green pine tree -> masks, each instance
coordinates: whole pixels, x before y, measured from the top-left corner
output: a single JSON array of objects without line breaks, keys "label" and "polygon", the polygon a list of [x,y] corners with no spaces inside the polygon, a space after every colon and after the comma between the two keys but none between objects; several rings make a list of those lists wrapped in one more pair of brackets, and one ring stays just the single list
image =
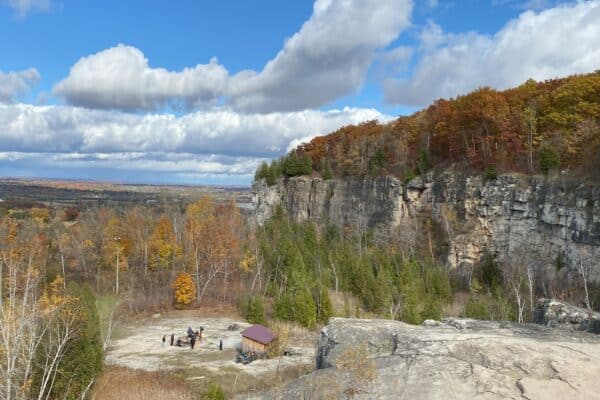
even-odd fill
[{"label": "green pine tree", "polygon": [[326,161],[323,169],[322,176],[324,180],[329,180],[333,178],[333,176],[331,168],[329,162]]},{"label": "green pine tree", "polygon": [[307,153],[303,153],[301,157],[301,168],[300,175],[311,175],[313,171],[313,168],[311,156]]}]

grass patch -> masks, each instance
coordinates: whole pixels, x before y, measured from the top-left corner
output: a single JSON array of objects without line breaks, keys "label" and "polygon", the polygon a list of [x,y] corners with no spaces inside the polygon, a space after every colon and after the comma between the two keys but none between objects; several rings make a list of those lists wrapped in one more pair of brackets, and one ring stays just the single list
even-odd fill
[{"label": "grass patch", "polygon": [[100,326],[102,338],[106,337],[111,315],[113,319],[113,328],[111,334],[111,339],[119,338],[123,338],[127,336],[127,332],[116,323],[116,312],[112,311],[117,309],[118,297],[111,295],[104,295],[102,296],[97,296],[96,303],[97,310],[100,321]]},{"label": "grass patch", "polygon": [[151,372],[131,369],[123,367],[109,367],[100,375],[93,390],[91,397],[96,400],[137,400],[141,399],[148,400],[192,400],[197,398],[190,389],[185,380],[180,378],[175,375],[162,372]]},{"label": "grass patch", "polygon": [[239,369],[234,366],[223,366],[215,370],[200,367],[178,370],[175,374],[180,378],[186,381],[191,391],[197,396],[202,395],[209,387],[210,383],[215,383],[222,387],[228,399],[236,394],[261,392],[282,386],[291,380],[306,374],[312,370],[312,366],[302,365],[298,365],[292,367],[288,366],[275,371],[267,372],[258,376],[250,374]]}]

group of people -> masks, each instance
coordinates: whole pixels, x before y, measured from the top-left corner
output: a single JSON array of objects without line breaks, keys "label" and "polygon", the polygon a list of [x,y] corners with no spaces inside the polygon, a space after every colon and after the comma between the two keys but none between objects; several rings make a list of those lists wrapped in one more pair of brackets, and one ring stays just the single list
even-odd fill
[{"label": "group of people", "polygon": [[205,329],[202,327],[194,332],[191,327],[188,327],[187,331],[187,335],[190,341],[191,350],[192,349],[193,349],[197,339],[200,343],[202,340],[202,333]]},{"label": "group of people", "polygon": [[[201,325],[199,330],[194,331],[190,326],[187,330],[187,337],[188,337],[191,349],[194,349],[196,341],[202,342],[202,336],[204,329]],[[175,339],[173,332],[170,337],[170,346],[183,347],[184,344],[181,338]],[[219,339],[219,350],[223,351],[223,343],[222,339]],[[165,346],[166,340],[166,335],[164,335],[162,339],[162,345]]]}]

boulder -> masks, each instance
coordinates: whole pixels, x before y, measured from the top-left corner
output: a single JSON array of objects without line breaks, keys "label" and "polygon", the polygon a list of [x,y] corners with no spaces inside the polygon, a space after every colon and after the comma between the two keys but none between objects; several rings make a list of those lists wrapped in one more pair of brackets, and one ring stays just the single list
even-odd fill
[{"label": "boulder", "polygon": [[582,331],[587,331],[593,333],[600,334],[600,313],[595,312],[591,312],[586,309],[574,306],[569,304],[554,300],[542,299],[538,299],[538,303],[534,315],[534,322],[553,327],[558,327],[569,328]]}]

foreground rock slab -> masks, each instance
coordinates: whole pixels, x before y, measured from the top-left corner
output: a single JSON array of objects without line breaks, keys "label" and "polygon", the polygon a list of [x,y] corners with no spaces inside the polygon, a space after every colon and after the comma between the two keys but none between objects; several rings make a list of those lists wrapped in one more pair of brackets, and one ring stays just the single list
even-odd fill
[{"label": "foreground rock slab", "polygon": [[[419,327],[389,320],[364,320],[333,318],[323,330],[317,344],[316,371],[292,382],[276,391],[266,394],[261,398],[309,399],[346,398],[351,391],[355,399],[552,399],[600,399],[600,337],[589,333],[557,330],[533,324],[521,325],[504,322],[477,321],[466,319],[448,319],[441,322],[427,321]],[[375,378],[362,388],[359,384],[361,372],[340,368],[344,359],[360,348],[367,348],[369,361],[375,370]]]}]

